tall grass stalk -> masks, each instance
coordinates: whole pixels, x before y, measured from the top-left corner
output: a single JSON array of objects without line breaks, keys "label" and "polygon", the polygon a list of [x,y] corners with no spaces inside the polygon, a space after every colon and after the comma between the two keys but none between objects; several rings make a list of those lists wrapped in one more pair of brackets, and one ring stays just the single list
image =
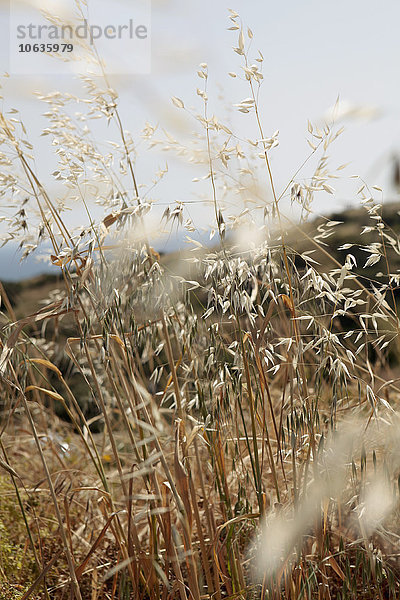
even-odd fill
[{"label": "tall grass stalk", "polygon": [[[235,32],[242,76],[230,73],[249,97],[231,104],[243,114],[245,132],[235,132],[210,111],[211,68],[201,63],[198,73],[204,84],[197,92],[201,108],[189,109],[179,97],[171,101],[194,126],[194,140],[179,141],[148,123],[141,134],[150,161],[153,148],[178,153],[199,170],[198,180],[208,185],[204,206],[218,240],[208,247],[194,238],[192,251],[161,257],[154,248],[149,217],[158,207],[149,195],[168,171],[159,172],[153,182],[142,182],[137,172],[136,147],[124,125],[117,94],[105,76],[103,82],[83,76],[86,112],[76,118],[74,97],[57,93],[42,96],[59,165],[55,177],[67,191],[55,199],[40,179],[22,121],[0,116],[2,155],[1,193],[15,208],[6,239],[17,238],[26,257],[47,240],[52,246],[51,260],[61,279],[42,304],[22,315],[7,295],[7,285],[0,282],[1,312],[1,480],[13,483],[0,492],[0,553],[8,597],[33,598],[42,590],[45,598],[222,600],[226,598],[305,600],[339,598],[398,598],[399,421],[397,271],[400,252],[398,234],[385,220],[378,189],[362,184],[357,193],[370,224],[363,231],[365,243],[354,241],[335,247],[343,224],[311,213],[315,194],[335,195],[330,183],[343,168],[330,168],[327,151],[343,130],[335,123],[307,127],[311,151],[280,193],[275,186],[271,158],[279,142],[279,132],[267,137],[262,111],[263,55],[252,55],[253,34],[231,10],[229,27]],[[183,201],[165,208],[162,225],[195,236],[196,228]],[[115,138],[109,153],[87,134],[94,118],[106,119]],[[70,227],[63,209],[75,197],[88,221],[79,231]],[[106,212],[98,222],[91,215],[87,188],[94,186]],[[289,195],[308,222],[293,222],[286,208]],[[386,266],[381,274],[372,268],[381,261]],[[239,231],[251,238],[244,246]]]}]

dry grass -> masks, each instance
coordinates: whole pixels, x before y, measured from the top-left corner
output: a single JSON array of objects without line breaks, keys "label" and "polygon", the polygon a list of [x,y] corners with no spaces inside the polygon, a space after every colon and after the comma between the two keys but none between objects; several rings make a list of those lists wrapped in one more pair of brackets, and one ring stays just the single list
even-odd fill
[{"label": "dry grass", "polygon": [[[148,599],[219,600],[223,598],[302,599],[398,598],[399,591],[399,386],[391,367],[398,364],[397,273],[391,273],[390,259],[400,255],[398,236],[385,222],[377,198],[382,193],[363,184],[359,191],[368,221],[368,240],[363,249],[368,267],[378,263],[382,271],[375,281],[356,270],[356,259],[348,245],[343,262],[330,243],[330,232],[341,224],[321,219],[317,231],[303,227],[304,251],[292,250],[293,226],[280,208],[287,193],[310,215],[314,193],[333,194],[327,151],[340,132],[333,123],[322,130],[309,125],[311,160],[315,160],[315,173],[305,182],[296,174],[280,194],[275,190],[270,162],[279,135],[265,136],[257,97],[262,83],[262,54],[251,64],[248,47],[253,37],[232,11],[231,26],[239,35],[236,49],[250,96],[235,106],[255,121],[258,139],[244,143],[209,111],[207,94],[208,67],[200,65],[202,112],[188,111],[182,99],[172,99],[177,108],[188,112],[202,131],[191,148],[172,139],[156,139],[156,129],[147,124],[142,136],[152,147],[167,147],[195,162],[209,181],[217,242],[212,252],[202,247],[177,264],[161,260],[148,242],[146,214],[154,208],[136,173],[134,144],[122,126],[116,92],[85,77],[87,114],[73,118],[74,98],[54,94],[45,97],[50,135],[60,164],[55,176],[68,188],[65,201],[53,201],[38,177],[20,118],[0,117],[2,148],[2,194],[13,197],[17,211],[9,223],[9,238],[18,238],[28,254],[45,238],[53,244],[52,262],[60,268],[62,283],[34,314],[16,315],[2,287],[1,386],[0,598]],[[99,116],[114,124],[121,139],[108,154],[101,151],[82,127]],[[69,230],[62,208],[75,197],[87,211],[88,223],[80,233]],[[86,201],[88,185],[96,185],[107,212],[101,223],[93,223]],[[164,223],[196,229],[181,202],[164,211]],[[232,241],[233,232],[246,226],[254,243],[245,247]],[[227,214],[226,199],[233,192],[248,203]],[[106,254],[110,244],[124,249],[117,255]],[[265,169],[268,191],[261,184],[259,169]],[[324,269],[312,257],[325,257]],[[16,172],[12,159],[20,161],[20,172]]]}]

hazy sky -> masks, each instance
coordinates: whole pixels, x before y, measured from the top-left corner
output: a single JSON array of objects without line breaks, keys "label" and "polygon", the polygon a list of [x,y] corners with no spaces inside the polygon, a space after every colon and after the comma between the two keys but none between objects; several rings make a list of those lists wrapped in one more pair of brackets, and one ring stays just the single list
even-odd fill
[{"label": "hazy sky", "polygon": [[[398,72],[400,53],[400,3],[396,0],[307,1],[290,0],[279,2],[252,0],[233,4],[220,0],[153,0],[151,29],[152,61],[150,74],[115,76],[112,83],[120,94],[120,111],[126,128],[137,136],[147,120],[184,138],[190,135],[195,124],[173,107],[170,98],[176,96],[201,110],[201,101],[195,93],[200,81],[196,74],[200,62],[208,63],[210,112],[230,119],[231,124],[245,135],[247,128],[252,131],[249,116],[239,113],[231,106],[249,95],[244,84],[228,76],[229,71],[239,72],[240,58],[231,49],[237,45],[237,32],[229,31],[228,6],[239,13],[245,26],[250,26],[254,34],[253,48],[262,50],[265,60],[260,106],[265,130],[269,135],[278,128],[280,132],[280,145],[273,153],[272,162],[278,190],[282,189],[310,151],[306,142],[307,119],[318,123],[339,95],[344,104],[377,108],[377,116],[371,120],[359,118],[345,121],[346,131],[331,149],[332,164],[352,163],[337,186],[337,195],[316,197],[315,211],[328,213],[356,201],[354,192],[359,185],[347,176],[357,173],[386,189],[386,199],[396,198],[389,184],[390,156],[400,152],[400,80]],[[40,138],[41,129],[46,123],[40,117],[44,107],[31,96],[34,90],[50,91],[57,88],[78,91],[79,86],[71,75],[58,76],[14,76],[3,82],[3,111],[15,106],[20,109],[29,130],[29,139],[35,146],[38,168],[44,181],[51,181],[48,171],[50,156],[46,138]],[[204,174],[168,156],[143,154],[139,145],[138,179],[146,183],[150,182],[154,171],[168,160],[170,169],[169,177],[153,194],[164,203],[179,200],[195,199],[198,189],[191,182],[192,178]],[[134,2],[113,0],[113,14],[129,15],[135,6]],[[194,220],[203,218],[204,212],[194,204],[190,214]],[[6,63],[7,47],[2,36],[2,70]],[[7,11],[4,7],[2,14],[3,27],[7,24]],[[74,220],[79,224],[81,216],[78,209],[74,212]],[[51,189],[57,194],[57,187],[51,182]],[[11,0],[14,7],[19,3]]]}]

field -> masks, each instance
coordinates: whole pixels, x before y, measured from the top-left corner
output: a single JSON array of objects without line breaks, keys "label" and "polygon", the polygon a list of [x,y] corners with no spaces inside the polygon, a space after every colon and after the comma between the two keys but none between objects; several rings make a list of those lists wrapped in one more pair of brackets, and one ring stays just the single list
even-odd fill
[{"label": "field", "polygon": [[[194,120],[193,148],[185,148],[147,123],[142,132],[143,154],[164,146],[197,164],[210,188],[204,203],[214,222],[209,245],[193,240],[188,250],[160,256],[152,239],[148,217],[155,207],[146,194],[168,174],[166,169],[145,185],[137,168],[136,145],[124,128],[115,90],[83,77],[86,116],[75,117],[76,98],[54,94],[43,96],[49,125],[45,133],[53,142],[59,166],[53,177],[67,188],[65,199],[53,198],[38,175],[22,117],[0,114],[2,196],[16,208],[8,223],[10,239],[20,241],[22,254],[36,252],[42,243],[51,243],[55,275],[17,284],[0,283],[0,599],[147,600],[263,600],[396,599],[400,593],[400,447],[399,443],[400,363],[398,297],[400,257],[398,204],[383,205],[383,191],[360,180],[356,197],[361,207],[327,217],[312,214],[315,194],[335,195],[334,184],[344,167],[329,167],[329,149],[343,131],[335,122],[308,126],[309,153],[298,164],[316,166],[307,179],[299,169],[282,192],[275,189],[271,159],[280,135],[265,136],[258,92],[263,80],[261,54],[250,60],[248,47],[253,36],[232,10],[230,20],[248,96],[235,107],[256,124],[257,138],[246,143],[208,110],[208,65],[199,65],[198,113],[192,113],[181,98],[172,97],[173,106]],[[164,209],[159,227],[193,236],[196,229],[183,201]],[[94,119],[112,123],[119,140],[105,153],[87,133]],[[95,222],[84,191],[97,184],[101,190],[104,216]],[[65,215],[66,201],[79,206],[87,221],[80,230],[70,230]],[[301,212],[301,219],[292,221],[281,208],[288,196]],[[237,203],[230,214],[225,199],[235,192]]]}]

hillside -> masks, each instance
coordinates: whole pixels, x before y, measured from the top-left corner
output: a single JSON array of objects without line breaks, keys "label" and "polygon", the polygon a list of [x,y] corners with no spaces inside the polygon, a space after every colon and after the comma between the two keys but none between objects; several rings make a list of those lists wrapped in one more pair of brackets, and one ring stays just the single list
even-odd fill
[{"label": "hillside", "polygon": [[[386,253],[392,276],[400,273],[400,243],[395,236],[400,236],[400,203],[392,203],[384,206],[376,215],[381,215],[385,228],[381,237],[375,213],[369,214],[366,208],[353,208],[324,217],[315,218],[306,223],[288,229],[285,240],[289,253],[298,268],[304,268],[304,263],[300,255],[306,255],[316,261],[315,267],[323,273],[334,267],[333,258],[343,265],[348,253],[352,254],[357,262],[354,271],[369,287],[371,280],[383,281],[387,276]],[[17,282],[2,282],[18,317],[34,312],[43,306],[43,300],[64,284],[59,274],[43,274]],[[161,262],[169,272],[178,274],[187,270],[184,261],[192,255],[189,251],[183,250],[162,255]],[[365,266],[369,255],[365,248],[371,244],[375,244],[377,254],[381,254],[381,260],[370,266]],[[394,241],[387,238],[391,235]],[[279,243],[278,237],[274,243]],[[321,249],[326,249],[325,254]],[[319,249],[314,242],[318,243]]]}]

